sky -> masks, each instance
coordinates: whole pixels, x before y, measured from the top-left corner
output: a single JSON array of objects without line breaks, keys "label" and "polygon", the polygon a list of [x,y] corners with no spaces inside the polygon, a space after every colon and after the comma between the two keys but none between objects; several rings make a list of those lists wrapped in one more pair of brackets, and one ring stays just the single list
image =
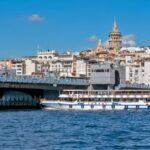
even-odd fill
[{"label": "sky", "polygon": [[96,47],[98,39],[101,39],[104,44],[106,44],[108,39],[108,35],[112,29],[114,18],[116,19],[118,26],[119,30],[122,34],[123,38],[123,44],[126,46],[150,46],[150,0],[0,0],[0,58],[13,58],[25,56],[31,56],[36,55],[38,50],[51,50],[53,49],[59,52],[72,51],[79,51],[84,50],[90,48]]}]

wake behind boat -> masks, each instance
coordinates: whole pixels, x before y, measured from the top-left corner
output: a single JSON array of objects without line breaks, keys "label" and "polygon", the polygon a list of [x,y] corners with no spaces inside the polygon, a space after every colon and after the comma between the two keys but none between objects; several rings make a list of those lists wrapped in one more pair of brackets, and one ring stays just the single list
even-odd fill
[{"label": "wake behind boat", "polygon": [[47,100],[42,101],[41,104],[43,108],[49,110],[53,109],[58,110],[129,110],[133,109],[134,110],[143,109],[147,110],[150,109],[150,91],[146,90],[139,91],[135,90],[122,90],[124,91],[118,90],[106,90],[108,91],[102,90],[96,90],[92,91],[84,90],[64,90],[59,96],[59,100],[55,101]]}]

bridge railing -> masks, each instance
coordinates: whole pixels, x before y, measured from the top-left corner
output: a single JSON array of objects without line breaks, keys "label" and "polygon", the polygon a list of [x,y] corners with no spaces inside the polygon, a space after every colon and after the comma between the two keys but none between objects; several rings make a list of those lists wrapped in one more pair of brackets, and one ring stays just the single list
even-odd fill
[{"label": "bridge railing", "polygon": [[128,84],[121,84],[117,87],[120,89],[126,88],[133,89],[150,89],[150,85],[149,84],[145,85],[147,84],[139,84],[135,83],[131,84],[127,83]]},{"label": "bridge railing", "polygon": [[19,83],[26,83],[41,84],[52,84],[67,85],[89,85],[89,81],[87,79],[75,78],[42,78],[30,76],[17,76],[11,77],[12,76],[8,77],[0,77],[0,82]]}]

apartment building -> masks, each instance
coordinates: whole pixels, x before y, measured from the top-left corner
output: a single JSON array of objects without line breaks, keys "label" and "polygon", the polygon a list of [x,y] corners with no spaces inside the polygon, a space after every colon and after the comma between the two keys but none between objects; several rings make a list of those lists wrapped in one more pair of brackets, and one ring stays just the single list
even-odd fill
[{"label": "apartment building", "polygon": [[15,70],[17,76],[18,75],[24,75],[25,73],[25,65],[24,61],[20,60],[13,60],[12,63],[12,68],[10,69]]}]

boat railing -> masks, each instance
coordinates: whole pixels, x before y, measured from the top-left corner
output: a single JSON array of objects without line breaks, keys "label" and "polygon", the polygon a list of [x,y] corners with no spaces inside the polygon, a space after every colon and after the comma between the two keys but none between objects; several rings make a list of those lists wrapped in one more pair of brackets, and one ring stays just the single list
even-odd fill
[{"label": "boat railing", "polygon": [[77,91],[73,92],[73,91],[71,92],[67,92],[69,93],[65,92],[60,94],[60,97],[64,97],[77,98],[82,98],[86,97],[88,98],[101,96],[101,97],[105,96],[110,97],[112,96],[117,97],[121,96],[122,98],[122,96],[131,97],[131,96],[136,97],[150,97],[150,91],[107,91],[109,92],[105,91],[95,91],[97,92],[91,91],[93,92],[87,91]]}]

